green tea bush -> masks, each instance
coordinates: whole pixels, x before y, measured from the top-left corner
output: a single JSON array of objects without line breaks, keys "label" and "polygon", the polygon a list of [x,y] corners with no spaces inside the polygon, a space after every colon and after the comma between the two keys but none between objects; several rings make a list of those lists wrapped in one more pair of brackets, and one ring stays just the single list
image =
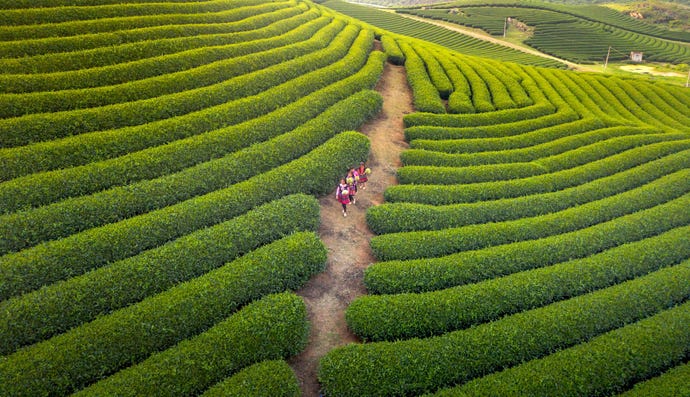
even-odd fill
[{"label": "green tea bush", "polygon": [[295,374],[287,363],[282,360],[268,360],[253,365],[244,369],[209,389],[200,396],[205,397],[264,397],[269,395],[276,397],[301,397],[301,392],[299,382]]},{"label": "green tea bush", "polygon": [[383,49],[387,56],[388,61],[395,65],[404,65],[405,61],[405,57],[396,40],[393,36],[388,34],[381,35],[381,42]]},{"label": "green tea bush", "polygon": [[584,228],[622,216],[659,205],[674,199],[687,196],[690,190],[690,184],[684,183],[687,179],[690,171],[684,170],[631,190],[554,213],[534,217],[502,222],[478,225],[472,225],[436,231],[421,231],[394,233],[376,236],[370,240],[370,246],[377,259],[385,261],[435,257],[451,254],[455,252],[477,249],[565,233]]},{"label": "green tea bush", "polygon": [[[257,208],[240,217],[191,234],[172,241],[162,246],[45,287],[35,291],[0,302],[0,306],[6,309],[0,317],[0,339],[5,341],[0,353],[5,354],[21,346],[39,341],[93,319],[97,316],[133,303],[171,287],[179,282],[197,277],[265,244],[300,230],[316,230],[319,219],[317,208],[312,197],[292,195]],[[282,274],[278,264],[265,263],[261,265],[277,273],[274,277],[262,276],[272,283],[284,282],[287,277]],[[318,262],[321,258],[310,259],[311,251],[297,253],[294,258],[310,263]],[[319,246],[303,237],[305,246],[313,251]],[[315,273],[299,270],[301,265],[293,264],[298,275]],[[275,249],[272,253],[283,262],[285,257]],[[283,250],[288,251],[293,248],[282,246]]]},{"label": "green tea bush", "polygon": [[686,226],[651,238],[623,245],[582,259],[570,261],[473,284],[455,287],[438,291],[417,294],[371,295],[358,298],[351,303],[346,312],[348,327],[360,338],[373,341],[409,339],[415,337],[426,337],[466,328],[481,323],[495,320],[505,315],[520,312],[617,284],[681,262],[690,257],[690,244],[685,244],[690,231],[690,227]]},{"label": "green tea bush", "polygon": [[553,192],[529,195],[513,198],[438,206],[423,204],[398,202],[394,203],[386,203],[368,208],[366,217],[369,228],[377,234],[417,230],[435,230],[466,225],[501,221],[539,215],[559,211],[626,191],[667,175],[690,167],[690,151],[686,151],[646,163],[628,170],[576,186]]},{"label": "green tea bush", "polygon": [[[0,295],[3,299],[33,290],[56,281],[77,275],[110,262],[120,260],[157,246],[177,237],[224,221],[244,213],[257,206],[294,193],[319,195],[329,193],[347,168],[367,158],[369,151],[369,142],[365,135],[354,132],[346,132],[336,136],[306,155],[289,163],[224,189],[117,223],[107,225],[70,236],[64,239],[47,242],[32,248],[0,257]],[[309,179],[296,170],[311,170]],[[10,243],[11,234],[3,234],[3,243]]]},{"label": "green tea bush", "polygon": [[571,122],[577,120],[578,116],[575,112],[567,110],[560,110],[554,113],[540,117],[527,119],[518,121],[473,127],[457,127],[429,126],[419,125],[404,129],[405,139],[409,142],[416,140],[470,139],[483,138],[497,138],[517,135],[541,129]]},{"label": "green tea bush", "polygon": [[685,301],[690,297],[690,261],[611,287],[539,308],[504,317],[497,321],[427,339],[412,339],[404,341],[352,344],[332,350],[320,360],[318,377],[325,395],[352,396],[410,395],[433,391],[441,387],[450,386],[546,355],[582,342],[601,334],[640,320]]},{"label": "green tea bush", "polygon": [[441,65],[435,54],[427,50],[424,45],[414,45],[414,49],[424,64],[430,79],[432,83],[436,88],[439,94],[442,99],[448,99],[449,95],[453,92],[453,86],[443,67]]},{"label": "green tea bush", "polygon": [[405,166],[396,170],[399,184],[429,184],[444,185],[485,182],[490,181],[514,179],[538,175],[548,172],[548,169],[543,166],[536,163],[525,162],[525,163],[491,164],[475,166],[459,167],[417,166]]},{"label": "green tea bush", "polygon": [[[180,61],[176,65],[177,69],[182,64],[192,66],[180,71],[174,70],[167,72],[164,68],[166,61],[160,58],[148,59],[150,63],[148,70],[154,69],[163,74],[157,76],[138,80],[130,73],[130,81],[124,83],[97,87],[0,95],[0,100],[7,105],[0,109],[0,117],[15,117],[35,113],[55,112],[103,106],[146,99],[214,85],[237,76],[250,73],[309,53],[319,48],[315,43],[306,40],[311,37],[319,30],[328,25],[328,17],[318,17],[317,11],[311,11],[276,23],[263,30],[268,30],[276,34],[267,38],[239,43],[231,46],[206,48],[174,55]],[[289,32],[279,33],[274,25],[280,25]],[[201,57],[205,58],[205,64],[198,61]],[[255,85],[248,82],[248,89]],[[330,40],[323,39],[322,45]],[[253,94],[249,90],[245,95]]]},{"label": "green tea bush", "polygon": [[[154,130],[161,137],[153,144],[159,144],[245,121],[259,116],[270,110],[286,105],[308,94],[353,74],[365,64],[368,53],[368,45],[373,39],[372,32],[360,31],[353,25],[348,25],[325,48],[318,50],[324,43],[317,39],[310,42],[304,53],[287,51],[286,62],[281,63],[216,84],[191,90],[148,99],[93,108],[45,114],[40,113],[0,121],[0,145],[6,148],[97,131],[110,130],[119,149],[126,152],[147,147],[144,140],[137,146],[129,148],[117,141],[117,136],[142,135],[151,135]],[[246,59],[238,65],[254,65],[255,60],[248,64]],[[185,116],[180,120],[175,116]]]},{"label": "green tea bush", "polygon": [[[288,357],[302,351],[307,341],[309,328],[305,304],[300,297],[290,293],[272,295],[245,307],[235,314],[231,315],[238,307],[209,295],[202,299],[206,292],[197,290],[182,306],[180,293],[165,293],[98,319],[42,343],[36,344],[5,357],[0,364],[0,375],[5,395],[28,394],[64,394],[76,391],[120,369],[141,363],[115,375],[112,381],[103,380],[104,394],[111,394],[108,390],[118,390],[115,394],[138,388],[134,393],[179,395],[184,388],[203,390],[220,380],[229,373],[259,361]],[[92,388],[101,388],[97,382]],[[99,389],[95,394],[102,395]]]},{"label": "green tea bush", "polygon": [[474,127],[513,122],[528,119],[534,119],[554,113],[556,109],[553,104],[547,103],[539,103],[537,104],[517,109],[509,109],[486,113],[457,115],[447,114],[443,115],[439,114],[427,113],[421,111],[410,114],[404,116],[404,123],[406,128],[414,126],[431,126],[454,127]]},{"label": "green tea bush", "polygon": [[445,107],[442,102],[439,92],[433,84],[427,71],[423,61],[416,52],[410,43],[401,41],[399,45],[405,56],[405,67],[407,74],[407,80],[412,90],[413,98],[413,103],[416,110],[420,112],[441,113],[445,113]]},{"label": "green tea bush", "polygon": [[552,192],[574,186],[623,171],[663,157],[686,151],[690,146],[690,140],[675,140],[648,145],[626,151],[622,153],[574,168],[513,181],[497,181],[466,185],[398,185],[390,187],[384,192],[385,200],[389,202],[415,202],[438,205],[517,197],[540,193]]},{"label": "green tea bush", "polygon": [[670,397],[686,395],[690,394],[690,385],[685,380],[690,377],[690,362],[687,362],[672,368],[660,375],[635,384],[631,389],[619,395],[623,397],[641,397],[653,395],[657,397]]},{"label": "green tea bush", "polygon": [[[687,341],[690,337],[690,303],[685,303],[637,322],[601,335],[585,343],[560,351],[541,359],[528,362],[469,382],[456,388],[443,390],[432,395],[439,397],[479,395],[520,396],[527,395],[575,396],[594,395],[609,395],[622,390],[637,381],[682,361],[690,352]],[[687,379],[677,378],[678,383],[647,389],[648,395],[661,396],[685,396],[690,390]],[[626,396],[635,394],[626,392]],[[686,369],[686,376],[690,374]]]},{"label": "green tea bush", "polygon": [[684,207],[688,205],[688,198],[684,197],[665,204],[579,230],[535,240],[530,240],[471,251],[466,251],[451,255],[436,258],[400,261],[378,262],[366,269],[364,280],[365,284],[370,293],[385,294],[432,291],[480,281],[578,258],[583,258],[620,245],[652,237],[670,230],[690,224],[690,217]]},{"label": "green tea bush", "polygon": [[[155,210],[230,186],[301,157],[341,132],[357,128],[368,118],[377,113],[381,106],[382,99],[377,92],[366,89],[338,103],[313,119],[294,130],[262,143],[258,143],[242,150],[165,177],[118,187],[91,195],[64,200],[51,205],[7,215],[0,216],[0,223],[17,230],[17,236],[30,235],[37,239],[47,240],[65,237],[78,232]],[[19,200],[32,198],[29,187],[26,187],[27,197],[14,197],[1,204],[18,206],[26,203]]]}]

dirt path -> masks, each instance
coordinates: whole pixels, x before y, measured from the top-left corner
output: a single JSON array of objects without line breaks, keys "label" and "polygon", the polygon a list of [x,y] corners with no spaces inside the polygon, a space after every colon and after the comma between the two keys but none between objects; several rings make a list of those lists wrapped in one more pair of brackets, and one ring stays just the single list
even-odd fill
[{"label": "dirt path", "polygon": [[373,235],[366,225],[365,214],[367,207],[383,203],[383,193],[386,187],[396,183],[395,171],[400,165],[400,153],[407,145],[404,141],[402,116],[412,111],[412,99],[403,67],[386,64],[383,75],[376,88],[383,98],[383,109],[376,118],[359,129],[370,138],[371,150],[367,165],[373,170],[365,190],[360,190],[356,198],[356,204],[348,206],[348,217],[343,217],[341,205],[336,201],[333,194],[320,199],[321,213],[320,237],[329,249],[328,261],[324,272],[312,278],[298,293],[306,302],[311,323],[310,341],[304,352],[290,360],[291,366],[299,378],[303,397],[319,396],[319,385],[317,379],[317,369],[320,358],[334,348],[358,340],[347,328],[344,316],[345,309],[354,298],[366,293],[363,283],[364,271],[374,260],[368,244]]}]

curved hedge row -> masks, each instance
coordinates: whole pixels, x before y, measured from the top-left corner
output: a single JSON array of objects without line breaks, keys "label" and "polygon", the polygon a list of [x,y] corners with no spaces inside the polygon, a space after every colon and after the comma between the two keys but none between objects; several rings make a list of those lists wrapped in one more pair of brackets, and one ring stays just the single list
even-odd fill
[{"label": "curved hedge row", "polygon": [[[0,110],[0,117],[16,117],[34,113],[54,112],[96,107],[151,98],[217,84],[234,77],[252,72],[308,53],[318,47],[309,45],[308,39],[328,24],[329,18],[319,16],[317,11],[313,10],[277,22],[262,30],[272,33],[269,37],[231,46],[207,48],[197,51],[196,58],[192,53],[177,54],[177,60],[184,59],[183,64],[193,66],[180,71],[165,71],[163,59],[149,60],[161,75],[137,80],[135,75],[129,74],[130,82],[89,88],[82,88],[14,94],[0,94],[0,101],[7,105]],[[201,53],[206,54],[204,63],[193,65]]]},{"label": "curved hedge row", "polygon": [[414,126],[430,126],[453,127],[474,127],[498,124],[499,123],[509,123],[529,119],[534,119],[554,113],[557,109],[550,103],[541,102],[534,105],[516,109],[510,109],[478,114],[465,114],[461,115],[455,114],[438,114],[419,112],[412,113],[404,116],[403,120],[406,128]]},{"label": "curved hedge row", "polygon": [[364,296],[353,300],[346,312],[346,318],[349,328],[361,339],[374,341],[407,339],[415,337],[427,337],[469,327],[476,324],[495,320],[505,315],[520,312],[617,284],[681,262],[690,257],[690,246],[687,239],[690,234],[690,225],[647,239],[623,245],[585,258],[487,280],[479,283],[419,294],[377,295]]},{"label": "curved hedge row", "polygon": [[[24,87],[24,89],[8,88],[8,92],[27,92],[42,90],[43,84],[31,89],[30,84],[34,78],[39,82],[45,82],[46,78],[71,74],[81,69],[107,68],[114,64],[141,61],[149,58],[168,55],[206,46],[217,46],[238,43],[244,38],[251,37],[251,33],[243,33],[237,30],[249,28],[259,28],[275,20],[276,14],[280,14],[282,9],[296,9],[294,2],[288,1],[283,3],[267,4],[244,7],[216,15],[216,23],[230,22],[236,32],[172,38],[154,39],[75,51],[60,52],[34,56],[15,58],[0,58],[0,65],[6,72],[15,73],[30,81],[13,84],[9,87]],[[126,21],[135,24],[142,21],[135,17],[127,18],[110,18],[100,22],[106,25],[113,21],[120,21],[117,31],[133,29],[133,25],[127,26]],[[76,23],[82,27],[93,28],[92,23],[99,20],[92,20],[79,22],[75,21],[60,25],[56,34],[60,37],[66,33],[61,30]],[[161,15],[145,17],[145,26],[154,26],[161,21]],[[87,42],[92,36],[83,34],[87,32],[98,32],[100,28],[95,30],[77,29],[76,35],[82,36]],[[98,79],[91,82],[77,82],[73,81],[66,83],[80,87],[101,83]],[[16,75],[9,75],[1,81],[16,79]],[[199,18],[191,15],[187,19],[192,21]],[[29,30],[34,31],[36,25],[30,25]],[[151,71],[147,76],[156,76]],[[227,21],[222,20],[224,16],[228,17]],[[54,76],[41,75],[38,74],[50,74]],[[268,14],[256,16],[264,12]],[[268,15],[271,11],[275,15]],[[131,65],[135,68],[140,65]]]},{"label": "curved hedge row", "polygon": [[268,360],[253,365],[246,368],[209,389],[200,396],[205,397],[263,397],[267,396],[280,397],[301,397],[301,392],[298,380],[291,368],[284,360]]},{"label": "curved hedge row", "polygon": [[423,61],[416,52],[411,43],[404,41],[398,43],[405,57],[405,67],[407,76],[407,80],[412,90],[414,107],[420,112],[445,113],[445,107],[442,102],[440,95],[437,89],[433,84]]},{"label": "curved hedge row", "polygon": [[472,251],[466,251],[455,254],[437,258],[402,261],[379,262],[366,269],[364,281],[367,288],[371,293],[386,294],[432,291],[475,282],[579,258],[583,258],[614,247],[654,236],[677,227],[685,226],[690,223],[690,215],[687,210],[690,199],[685,197],[645,210],[572,232],[534,240],[530,240]]},{"label": "curved hedge row", "polygon": [[[297,231],[318,229],[319,209],[313,197],[301,195],[291,195],[252,210],[236,218],[190,234],[135,256],[111,263],[82,275],[69,278],[60,282],[45,286],[41,289],[0,302],[0,340],[6,341],[0,349],[0,354],[6,354],[22,346],[48,338],[110,311],[123,307],[165,290],[180,282],[197,277],[265,244]],[[276,263],[269,267],[277,273],[275,278],[264,274],[267,282],[285,281]],[[285,258],[276,251],[272,251],[276,258]],[[305,246],[311,247],[315,244],[305,240]],[[305,252],[295,257],[305,260]],[[297,269],[302,265],[292,265]]]},{"label": "curved hedge row", "polygon": [[404,202],[386,203],[368,208],[366,216],[368,226],[376,234],[381,234],[417,230],[434,230],[480,223],[497,222],[555,212],[596,200],[628,190],[650,182],[655,179],[690,167],[690,149],[599,179],[576,186],[553,192],[529,195],[513,198],[440,206]]},{"label": "curved hedge row", "polygon": [[[174,172],[212,159],[225,156],[229,153],[289,131],[316,117],[330,106],[361,90],[373,87],[381,76],[385,54],[373,51],[364,67],[351,76],[305,96],[285,106],[246,122],[173,142],[165,145],[127,154],[121,157],[73,168],[30,175],[0,184],[0,195],[14,203],[17,196],[30,198],[31,205],[45,204],[64,198],[84,195],[144,179],[150,179]],[[45,152],[29,149],[11,162],[4,171],[23,174],[33,172],[48,160]],[[59,163],[80,162],[89,162],[94,155],[88,140],[81,136],[74,140],[76,153],[70,146],[63,152],[58,145],[55,161]],[[110,140],[98,141],[106,133],[100,132],[94,135],[97,144],[107,152],[104,145],[113,144]],[[185,130],[196,125],[184,125]],[[141,136],[134,135],[131,143]],[[47,142],[46,147],[52,146]]]},{"label": "curved hedge row", "polygon": [[[0,145],[7,147],[84,134],[89,132],[115,129],[112,133],[115,137],[124,136],[131,141],[131,135],[142,136],[156,131],[160,137],[153,144],[159,144],[245,121],[265,114],[266,110],[286,105],[308,94],[355,73],[365,63],[373,37],[371,31],[361,31],[353,25],[348,25],[324,48],[318,50],[323,44],[321,34],[316,35],[320,40],[305,41],[306,55],[213,85],[158,97],[100,107],[63,112],[29,115],[17,118],[0,120]],[[125,146],[116,140],[120,150],[126,152],[146,148],[144,139],[138,146]],[[194,130],[189,132],[190,124],[194,124]],[[329,28],[321,31],[327,36]],[[289,59],[292,51],[286,51]],[[186,116],[179,119],[174,116]]]},{"label": "curved hedge row", "polygon": [[[625,388],[630,384],[651,375],[685,359],[690,352],[688,341],[690,337],[690,301],[645,319],[599,336],[585,343],[555,353],[545,358],[528,362],[469,382],[454,389],[443,390],[433,395],[439,397],[480,395],[509,396],[540,395],[561,396],[580,396],[609,395]],[[668,384],[661,389],[652,388],[646,396],[682,396],[690,392],[687,378],[677,378],[678,384]],[[690,374],[686,369],[686,376]]]},{"label": "curved hedge row", "polygon": [[[411,146],[416,148],[402,153],[409,155],[404,158],[409,157],[407,164],[450,166],[470,166],[491,165],[510,163],[522,163],[532,161],[553,172],[559,170],[571,168],[644,145],[667,141],[688,139],[688,135],[683,133],[661,133],[656,129],[648,127],[631,127],[619,126],[585,131],[574,136],[556,137],[551,141],[537,142],[532,146],[520,147],[513,149],[486,151],[471,153],[454,153],[432,152],[427,149],[415,149],[426,145],[420,145],[414,140]],[[559,134],[566,130],[571,124],[564,124],[562,128],[538,130],[546,135],[551,132]],[[448,150],[464,148],[462,145],[454,145],[450,142]],[[509,141],[509,138],[494,138],[486,141],[501,140]],[[470,139],[467,147],[485,145],[473,145]],[[580,125],[586,128],[586,123]]]},{"label": "curved hedge row", "polygon": [[670,369],[664,373],[655,377],[635,384],[632,389],[618,395],[622,397],[643,397],[652,395],[658,397],[670,397],[686,395],[690,395],[690,385],[686,380],[690,378],[690,361]]},{"label": "curved hedge row", "polygon": [[331,351],[321,360],[318,375],[326,395],[351,396],[408,395],[432,391],[442,387],[460,383],[580,343],[600,334],[640,320],[680,303],[690,298],[690,261],[615,286],[539,308],[504,317],[500,320],[433,338],[363,344],[351,344]]},{"label": "curved hedge row", "polygon": [[[341,132],[359,127],[368,118],[377,113],[381,106],[382,99],[376,91],[362,91],[330,107],[323,113],[292,131],[218,159],[189,168],[181,172],[152,180],[135,183],[97,193],[93,195],[64,200],[51,205],[7,215],[0,216],[0,230],[9,230],[19,238],[26,236],[36,240],[51,240],[155,210],[230,186],[293,160],[307,153]],[[24,197],[11,196],[4,205],[16,208],[0,208],[4,210],[13,210],[28,203],[19,201],[34,198],[28,186]]]},{"label": "curved hedge row", "polygon": [[658,143],[628,150],[619,154],[570,169],[514,181],[499,181],[465,185],[398,185],[390,187],[384,192],[385,200],[389,202],[417,202],[435,205],[449,204],[525,196],[532,194],[552,192],[574,186],[617,173],[634,167],[690,148],[690,140],[677,140]]},{"label": "curved hedge row", "polygon": [[396,40],[394,37],[388,34],[381,35],[381,42],[383,49],[387,56],[388,61],[395,65],[404,65],[405,61],[405,57]]},{"label": "curved hedge row", "polygon": [[[242,8],[215,13],[205,21],[204,14],[197,14],[195,23],[191,23],[188,15],[183,24],[171,15],[158,15],[160,25],[154,27],[138,28],[133,26],[126,30],[122,30],[117,33],[113,32],[99,32],[82,30],[81,34],[68,35],[64,26],[53,36],[49,37],[24,38],[10,41],[0,41],[0,53],[5,58],[15,58],[30,57],[55,53],[83,51],[99,47],[117,46],[127,43],[138,42],[144,46],[148,45],[144,41],[187,37],[197,35],[235,33],[242,34],[247,31],[263,27],[271,23],[305,12],[308,8],[306,4],[272,3],[273,7],[262,8],[263,12],[257,12],[260,16],[233,21],[233,14],[245,14]],[[6,70],[5,73],[39,73],[40,66],[32,70]],[[221,23],[214,23],[220,14],[226,16],[228,21]]]},{"label": "curved hedge row", "polygon": [[[274,295],[247,306],[224,321],[220,321],[231,314],[233,310],[225,310],[223,303],[231,306],[232,302],[222,302],[199,291],[183,305],[177,305],[181,300],[175,289],[80,326],[47,341],[30,346],[4,358],[0,363],[0,381],[4,386],[3,395],[27,394],[31,395],[64,394],[75,391],[119,369],[135,364],[156,352],[179,343],[177,347],[155,355],[123,374],[141,375],[139,379],[135,377],[123,388],[152,387],[146,394],[156,395],[164,390],[165,384],[147,385],[145,379],[154,380],[153,373],[145,373],[148,366],[155,368],[158,363],[164,380],[172,380],[175,372],[180,385],[167,384],[174,396],[176,387],[183,389],[188,382],[190,387],[195,387],[195,382],[207,382],[206,388],[222,378],[223,374],[265,359],[275,359],[295,354],[304,348],[308,335],[308,324],[306,308],[301,298],[289,293]],[[188,341],[182,342],[215,324],[213,328]],[[172,360],[168,364],[167,373],[162,373],[167,360]],[[187,371],[174,371],[179,366]],[[210,376],[214,378],[209,382],[203,379]],[[137,374],[137,368],[142,368],[142,374]],[[220,306],[221,311],[211,309]],[[199,367],[193,367],[198,359]]]},{"label": "curved hedge row", "polygon": [[[195,230],[213,225],[244,213],[256,206],[293,193],[322,194],[330,192],[345,169],[365,159],[369,151],[369,142],[366,136],[355,132],[345,132],[331,139],[305,156],[277,168],[221,190],[120,222],[93,229],[58,240],[47,242],[32,248],[0,257],[0,297],[4,299],[17,294],[24,293],[65,278],[84,273],[89,270],[133,255]],[[294,170],[311,170],[309,179]],[[6,241],[11,242],[11,236],[2,235]]]},{"label": "curved hedge row", "polygon": [[[160,353],[156,353],[140,363],[125,369],[78,392],[74,396],[141,396],[148,395],[165,396],[196,395],[230,374],[257,362],[287,358],[301,352],[307,344],[309,333],[309,324],[305,305],[300,296],[284,293],[280,295],[271,295],[249,305],[236,314],[199,335],[184,341]],[[232,317],[244,315],[249,317],[236,319]],[[247,316],[246,311],[253,313]]]},{"label": "curved hedge row", "polygon": [[372,237],[370,245],[374,255],[380,260],[399,260],[436,257],[457,252],[483,248],[490,246],[546,237],[552,235],[565,233],[584,228],[638,211],[656,206],[680,197],[688,197],[690,186],[687,181],[690,176],[690,170],[685,170],[664,177],[637,188],[605,198],[553,213],[534,217],[488,224],[473,225],[436,231],[422,231],[394,233]]},{"label": "curved hedge row", "polygon": [[453,92],[453,86],[445,70],[441,65],[439,60],[436,54],[429,51],[427,49],[424,45],[415,45],[414,49],[424,64],[430,79],[432,83],[436,88],[439,94],[442,99],[448,99],[449,95]]},{"label": "curved hedge row", "polygon": [[513,122],[501,123],[490,125],[471,127],[451,127],[418,125],[404,129],[405,139],[409,142],[416,140],[472,139],[483,138],[497,138],[517,135],[540,129],[550,127],[575,121],[580,117],[577,114],[569,109],[564,109],[551,114],[536,118],[532,118]]},{"label": "curved hedge row", "polygon": [[416,184],[421,185],[426,184],[445,185],[477,183],[491,181],[523,178],[543,174],[549,171],[545,166],[532,162],[526,162],[522,163],[490,164],[477,166],[457,167],[425,166],[421,165],[407,165],[396,170],[399,184]]}]

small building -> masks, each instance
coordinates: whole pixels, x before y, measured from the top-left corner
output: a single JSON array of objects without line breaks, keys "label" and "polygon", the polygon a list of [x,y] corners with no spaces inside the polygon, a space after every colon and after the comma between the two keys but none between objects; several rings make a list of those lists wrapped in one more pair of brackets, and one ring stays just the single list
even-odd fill
[{"label": "small building", "polygon": [[630,54],[630,58],[632,62],[642,62],[643,58],[643,53],[641,52],[632,51]]}]

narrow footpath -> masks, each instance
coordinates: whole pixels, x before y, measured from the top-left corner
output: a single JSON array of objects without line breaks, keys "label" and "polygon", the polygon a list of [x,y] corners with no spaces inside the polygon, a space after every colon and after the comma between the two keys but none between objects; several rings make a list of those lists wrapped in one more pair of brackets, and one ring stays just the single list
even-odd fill
[{"label": "narrow footpath", "polygon": [[321,213],[320,237],[328,249],[328,259],[325,271],[314,277],[297,293],[304,298],[308,309],[311,331],[309,343],[304,352],[290,360],[290,364],[300,380],[303,397],[319,397],[319,384],[317,378],[318,361],[331,349],[359,340],[348,330],[345,320],[344,311],[353,299],[367,292],[363,284],[363,272],[374,260],[368,243],[373,235],[367,226],[365,216],[366,208],[383,202],[383,193],[387,187],[396,183],[395,171],[400,165],[400,154],[408,145],[404,142],[403,116],[413,111],[411,93],[406,79],[405,68],[387,63],[376,89],[383,96],[383,108],[376,118],[361,127],[360,131],[369,137],[371,144],[370,155],[366,165],[373,170],[365,190],[360,190],[356,197],[356,203],[348,207],[348,217],[343,217],[341,205],[335,200],[334,193],[320,199]]}]

